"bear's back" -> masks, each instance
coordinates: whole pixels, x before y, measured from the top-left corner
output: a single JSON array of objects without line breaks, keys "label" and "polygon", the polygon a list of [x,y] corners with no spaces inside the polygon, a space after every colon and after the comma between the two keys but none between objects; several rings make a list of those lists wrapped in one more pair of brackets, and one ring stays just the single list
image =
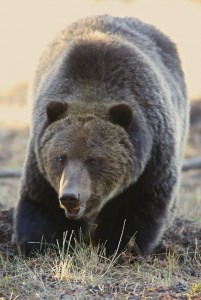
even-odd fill
[{"label": "bear's back", "polygon": [[169,72],[172,78],[173,76],[177,83],[179,81],[185,94],[185,86],[182,80],[183,74],[175,45],[170,39],[153,26],[144,23],[134,18],[123,18],[113,17],[106,15],[101,15],[82,19],[65,28],[60,32],[59,32],[54,40],[47,48],[41,57],[35,74],[34,83],[34,89],[37,90],[40,88],[40,84],[45,82],[46,79],[50,73],[54,72],[58,65],[62,64],[62,60],[67,54],[73,43],[77,43],[81,39],[93,39],[93,37],[103,39],[108,37],[114,40],[121,40],[122,43],[127,43],[134,47],[144,55],[148,59],[157,65],[161,72],[166,73],[167,77]]},{"label": "bear's back", "polygon": [[[175,123],[179,113],[178,130],[182,132],[181,136],[185,136],[185,132],[188,124],[186,123],[187,107],[187,103],[186,90],[180,62],[175,45],[171,40],[154,27],[133,18],[121,18],[104,15],[82,19],[63,29],[56,37],[43,54],[39,62],[35,75],[33,83],[33,92],[32,97],[35,103],[34,112],[34,127],[36,131],[40,131],[45,121],[46,115],[45,109],[47,102],[51,100],[78,101],[95,101],[101,103],[105,101],[126,101],[133,106],[135,101],[141,106],[150,106],[150,115],[153,115],[153,111],[154,106],[162,106],[167,113],[173,113],[172,119]],[[146,118],[150,118],[148,109],[143,108]]]}]

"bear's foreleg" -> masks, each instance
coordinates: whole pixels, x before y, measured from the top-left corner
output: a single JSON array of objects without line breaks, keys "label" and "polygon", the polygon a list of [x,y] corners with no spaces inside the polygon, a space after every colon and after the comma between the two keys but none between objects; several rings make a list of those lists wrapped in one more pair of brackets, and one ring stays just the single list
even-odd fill
[{"label": "bear's foreleg", "polygon": [[38,202],[28,199],[21,199],[19,203],[15,218],[15,229],[14,238],[16,243],[20,248],[20,249],[24,255],[28,256],[35,251],[39,252],[43,252],[47,248],[50,243],[54,243],[58,240],[62,238],[63,232],[62,230],[59,232],[56,224],[50,213],[45,206]]}]

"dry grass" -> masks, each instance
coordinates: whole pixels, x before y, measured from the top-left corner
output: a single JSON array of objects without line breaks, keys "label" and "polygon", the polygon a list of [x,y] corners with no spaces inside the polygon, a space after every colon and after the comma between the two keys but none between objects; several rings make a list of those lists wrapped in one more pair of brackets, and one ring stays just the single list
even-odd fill
[{"label": "dry grass", "polygon": [[61,251],[57,256],[53,250],[45,254],[47,255],[25,260],[18,255],[11,258],[4,253],[0,255],[0,299],[161,299],[161,295],[176,295],[184,298],[163,298],[166,299],[200,299],[193,296],[201,297],[200,273],[196,271],[201,269],[201,258],[200,254],[197,250],[190,256],[187,249],[184,253],[179,253],[173,250],[166,253],[133,259],[133,261],[125,260],[123,264],[119,257],[114,257],[109,260],[104,257],[104,253],[98,255],[97,250],[92,247],[83,245],[77,244],[73,253]]}]

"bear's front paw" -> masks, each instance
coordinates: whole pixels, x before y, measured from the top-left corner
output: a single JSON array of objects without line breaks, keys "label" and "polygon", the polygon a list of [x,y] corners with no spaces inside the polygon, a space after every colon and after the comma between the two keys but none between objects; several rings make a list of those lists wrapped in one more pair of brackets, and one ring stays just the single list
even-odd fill
[{"label": "bear's front paw", "polygon": [[33,256],[37,254],[38,253],[44,253],[48,246],[46,241],[42,239],[41,240],[40,242],[32,241],[29,239],[25,237],[19,240],[14,233],[12,237],[12,242],[14,242],[18,248],[20,253],[21,254],[27,257],[29,256]]}]

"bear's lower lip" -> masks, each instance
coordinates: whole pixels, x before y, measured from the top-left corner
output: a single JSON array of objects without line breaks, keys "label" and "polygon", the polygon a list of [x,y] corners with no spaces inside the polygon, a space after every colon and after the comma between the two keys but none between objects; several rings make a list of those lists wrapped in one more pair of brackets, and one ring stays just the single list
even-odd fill
[{"label": "bear's lower lip", "polygon": [[68,213],[73,214],[77,214],[79,212],[80,208],[80,206],[73,208],[68,209],[70,208],[67,209]]},{"label": "bear's lower lip", "polygon": [[78,207],[70,208],[66,208],[65,211],[66,217],[73,219],[80,218],[84,210],[84,206],[76,206]]}]

